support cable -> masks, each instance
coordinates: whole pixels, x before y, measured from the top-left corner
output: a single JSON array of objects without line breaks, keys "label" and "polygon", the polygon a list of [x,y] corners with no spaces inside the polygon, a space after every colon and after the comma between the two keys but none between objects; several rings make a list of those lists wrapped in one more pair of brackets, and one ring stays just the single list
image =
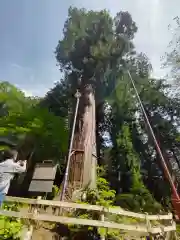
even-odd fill
[{"label": "support cable", "polygon": [[172,190],[174,194],[178,201],[180,201],[179,195],[176,188],[171,176],[171,175],[168,168],[163,155],[159,145],[157,141],[156,137],[152,128],[148,117],[145,110],[142,102],[136,87],[133,79],[129,70],[127,70],[127,72],[129,76],[130,80],[132,84],[137,98],[140,105],[141,109],[150,131],[155,145],[161,159],[161,160],[165,173],[166,174],[172,188]]}]

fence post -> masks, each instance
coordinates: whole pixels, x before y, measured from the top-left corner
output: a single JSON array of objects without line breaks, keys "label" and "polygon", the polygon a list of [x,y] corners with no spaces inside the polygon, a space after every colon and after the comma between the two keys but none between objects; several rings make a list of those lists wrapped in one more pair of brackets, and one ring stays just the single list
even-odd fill
[{"label": "fence post", "polygon": [[148,217],[148,213],[145,213],[146,217],[145,220],[146,218],[146,224],[147,230],[149,234],[151,240],[153,240],[153,238],[151,232],[151,223]]},{"label": "fence post", "polygon": [[[25,235],[24,238],[24,240],[31,240],[32,238],[34,228],[32,224],[31,224],[28,229],[28,230]],[[37,204],[33,210],[33,214],[37,214],[38,210],[38,206]],[[39,196],[38,195],[37,200],[40,200],[41,198],[41,196]]]},{"label": "fence post", "polygon": [[[105,216],[103,212],[100,217],[102,222],[104,222],[105,218]],[[100,238],[101,236],[101,240],[105,240],[105,234],[106,233],[102,232]]]}]

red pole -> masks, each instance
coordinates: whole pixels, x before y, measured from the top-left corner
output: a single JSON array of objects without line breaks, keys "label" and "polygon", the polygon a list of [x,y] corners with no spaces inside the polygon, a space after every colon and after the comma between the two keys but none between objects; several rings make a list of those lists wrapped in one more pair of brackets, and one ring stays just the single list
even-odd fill
[{"label": "red pole", "polygon": [[129,76],[134,89],[138,100],[143,114],[148,126],[152,136],[155,146],[160,157],[161,161],[165,174],[166,175],[168,180],[170,184],[174,195],[178,202],[180,199],[175,186],[170,173],[165,161],[164,157],[158,143],[155,135],[150,123],[147,115],[142,102],[140,98],[139,94],[137,90],[133,79],[132,78],[131,74],[130,74],[129,70],[127,71]]}]

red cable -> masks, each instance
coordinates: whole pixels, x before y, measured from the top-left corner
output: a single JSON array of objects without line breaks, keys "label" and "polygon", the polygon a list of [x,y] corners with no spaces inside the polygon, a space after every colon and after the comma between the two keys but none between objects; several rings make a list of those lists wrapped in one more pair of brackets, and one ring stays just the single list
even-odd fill
[{"label": "red cable", "polygon": [[133,80],[131,75],[129,71],[129,70],[127,71],[129,76],[134,89],[140,105],[142,111],[146,122],[149,128],[155,145],[161,159],[161,163],[162,163],[165,174],[165,175],[169,181],[172,188],[172,190],[174,194],[178,201],[180,201],[179,195],[172,179],[171,175],[167,166],[163,155],[159,145],[157,141],[156,137],[152,128],[149,120],[145,110],[143,104],[141,100],[138,92],[136,88],[134,80]]}]

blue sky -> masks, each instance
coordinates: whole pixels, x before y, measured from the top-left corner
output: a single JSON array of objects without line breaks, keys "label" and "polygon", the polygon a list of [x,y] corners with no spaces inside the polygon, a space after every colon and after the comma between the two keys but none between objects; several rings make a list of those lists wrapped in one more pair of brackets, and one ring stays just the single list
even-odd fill
[{"label": "blue sky", "polygon": [[142,51],[146,53],[152,62],[154,69],[154,74],[159,77],[164,75],[165,71],[161,69],[160,58],[166,50],[168,43],[171,38],[171,33],[168,29],[168,24],[171,23],[173,18],[178,15],[180,4],[179,0],[174,0],[173,3],[168,0],[153,0],[149,1],[145,0],[88,0],[25,0],[0,0],[0,80],[6,80],[18,86],[28,94],[38,95],[42,96],[54,83],[60,79],[60,74],[56,65],[56,60],[53,52],[62,34],[62,30],[69,6],[85,7],[89,9],[101,9],[105,8],[109,9],[112,15],[121,10],[129,11],[136,22],[139,29],[135,39],[135,44],[138,51]]}]

